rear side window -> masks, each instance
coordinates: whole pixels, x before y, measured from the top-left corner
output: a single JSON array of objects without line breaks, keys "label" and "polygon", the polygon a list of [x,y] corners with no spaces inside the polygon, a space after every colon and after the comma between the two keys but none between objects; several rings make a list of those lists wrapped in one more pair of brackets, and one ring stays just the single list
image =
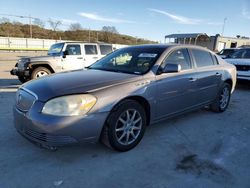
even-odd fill
[{"label": "rear side window", "polygon": [[163,68],[167,65],[165,64],[180,64],[181,66],[181,70],[184,70],[191,69],[191,64],[189,55],[187,49],[178,49],[180,50],[176,50],[171,53],[164,61],[161,67]]},{"label": "rear side window", "polygon": [[192,49],[192,53],[196,63],[197,67],[204,67],[214,65],[214,62],[210,53],[206,51],[196,49]]},{"label": "rear side window", "polygon": [[68,55],[81,55],[81,50],[80,45],[70,44],[68,44],[66,48],[66,50],[68,53]]},{"label": "rear side window", "polygon": [[96,55],[97,53],[97,46],[95,45],[87,45],[83,46],[85,47],[85,54],[88,55]]},{"label": "rear side window", "polygon": [[101,55],[105,55],[111,52],[112,52],[112,46],[110,45],[100,45],[100,47]]}]

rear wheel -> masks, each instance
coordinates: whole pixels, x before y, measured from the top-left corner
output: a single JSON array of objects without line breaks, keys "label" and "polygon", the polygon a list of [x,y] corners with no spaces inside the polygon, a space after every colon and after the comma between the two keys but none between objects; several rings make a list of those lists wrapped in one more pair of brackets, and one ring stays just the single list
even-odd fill
[{"label": "rear wheel", "polygon": [[127,151],[135,147],[141,140],[144,134],[146,127],[146,116],[144,108],[137,102],[132,100],[125,100],[118,105],[117,109],[112,112],[111,113],[107,120],[107,124],[103,131],[102,138],[103,143],[107,145],[107,146],[111,146],[114,149],[120,151]]},{"label": "rear wheel", "polygon": [[228,83],[224,83],[221,88],[218,95],[217,96],[216,100],[210,105],[210,109],[215,112],[224,112],[227,108],[229,104],[231,96],[231,87]]},{"label": "rear wheel", "polygon": [[46,76],[52,73],[51,72],[49,69],[48,69],[44,67],[39,67],[35,68],[32,72],[31,77],[31,79],[36,79],[41,77]]}]

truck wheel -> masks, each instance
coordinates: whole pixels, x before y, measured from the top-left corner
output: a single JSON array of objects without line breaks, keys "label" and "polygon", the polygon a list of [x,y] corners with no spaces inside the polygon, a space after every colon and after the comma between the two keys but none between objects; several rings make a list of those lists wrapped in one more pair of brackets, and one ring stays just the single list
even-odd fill
[{"label": "truck wheel", "polygon": [[31,79],[36,79],[41,77],[46,76],[52,73],[51,72],[49,69],[48,69],[44,67],[39,67],[35,68],[32,72],[31,77]]}]

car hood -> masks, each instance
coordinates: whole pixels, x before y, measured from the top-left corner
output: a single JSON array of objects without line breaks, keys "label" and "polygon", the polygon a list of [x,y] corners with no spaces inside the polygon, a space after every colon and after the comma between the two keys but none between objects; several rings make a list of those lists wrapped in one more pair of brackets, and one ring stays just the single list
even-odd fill
[{"label": "car hood", "polygon": [[250,59],[235,59],[231,58],[233,59],[225,59],[227,62],[235,65],[250,65]]},{"label": "car hood", "polygon": [[21,86],[31,91],[37,95],[39,100],[43,102],[55,97],[72,94],[86,93],[91,91],[96,90],[102,89],[106,87],[110,87],[117,84],[122,84],[128,82],[134,81],[143,77],[139,75],[112,72],[96,70],[79,70],[77,71],[66,72],[54,74],[49,76],[28,82]]},{"label": "car hood", "polygon": [[61,57],[59,56],[52,56],[46,55],[48,56],[40,56],[32,57],[28,58],[30,59],[30,62],[45,61],[50,61],[55,59],[59,59]]}]

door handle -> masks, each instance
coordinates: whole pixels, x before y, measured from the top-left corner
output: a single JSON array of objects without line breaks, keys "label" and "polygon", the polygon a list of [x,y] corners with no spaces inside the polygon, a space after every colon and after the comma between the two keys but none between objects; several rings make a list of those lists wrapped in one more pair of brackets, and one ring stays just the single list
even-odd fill
[{"label": "door handle", "polygon": [[93,57],[93,59],[98,59],[98,57]]},{"label": "door handle", "polygon": [[192,78],[189,78],[190,83],[191,82],[194,82],[198,79],[196,78],[190,77]]},{"label": "door handle", "polygon": [[83,57],[79,57],[76,59],[83,59]]},{"label": "door handle", "polygon": [[221,74],[217,72],[215,75],[217,76],[221,76]]}]

